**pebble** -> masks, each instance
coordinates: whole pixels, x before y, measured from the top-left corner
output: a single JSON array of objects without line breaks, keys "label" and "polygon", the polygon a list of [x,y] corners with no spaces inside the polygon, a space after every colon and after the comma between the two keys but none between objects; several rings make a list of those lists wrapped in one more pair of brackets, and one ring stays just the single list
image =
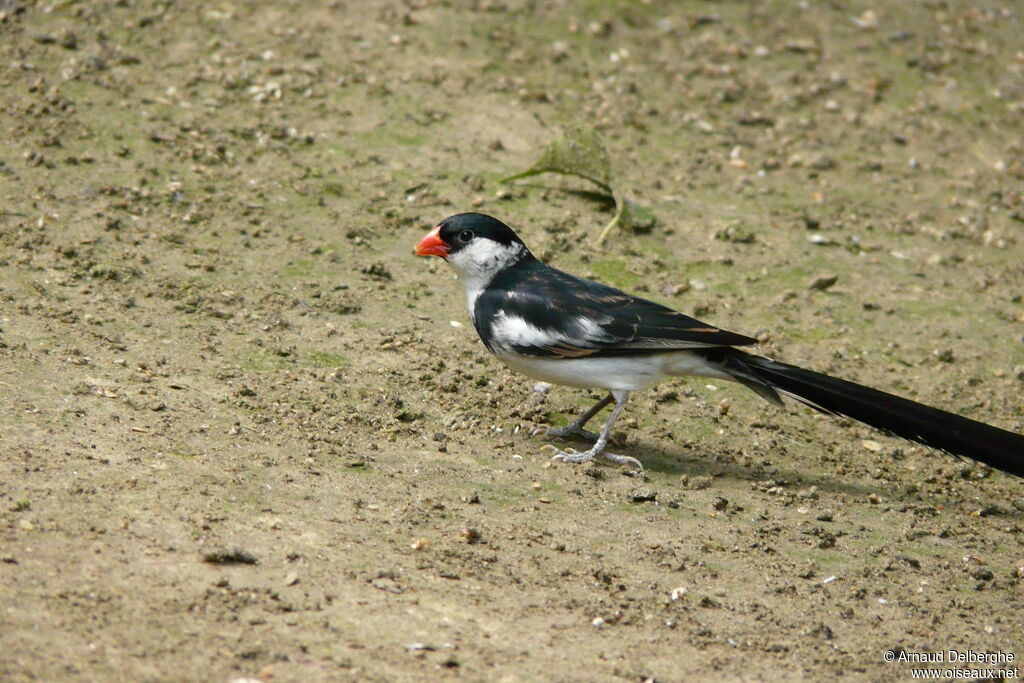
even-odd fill
[{"label": "pebble", "polygon": [[678,296],[690,290],[690,283],[678,283],[676,284],[666,284],[661,289],[662,294],[669,296]]},{"label": "pebble", "polygon": [[203,555],[203,562],[213,564],[246,564],[253,565],[258,563],[258,559],[252,554],[241,548],[236,548],[228,550],[220,550],[209,552]]},{"label": "pebble", "polygon": [[838,280],[839,276],[834,274],[830,274],[826,275],[820,275],[813,279],[808,285],[808,289],[813,290],[823,291],[827,290],[835,284]]},{"label": "pebble", "polygon": [[630,493],[628,497],[630,502],[634,503],[655,502],[657,498],[657,492],[650,488],[640,488]]}]

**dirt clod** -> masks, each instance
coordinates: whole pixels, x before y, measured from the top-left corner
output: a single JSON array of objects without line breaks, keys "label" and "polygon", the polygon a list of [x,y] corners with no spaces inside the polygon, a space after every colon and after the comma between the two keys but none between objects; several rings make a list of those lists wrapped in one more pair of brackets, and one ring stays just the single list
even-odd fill
[{"label": "dirt clod", "polygon": [[238,564],[253,565],[258,564],[259,560],[251,553],[241,548],[236,548],[227,550],[218,550],[205,553],[202,557],[203,562],[211,564],[218,564],[225,565]]}]

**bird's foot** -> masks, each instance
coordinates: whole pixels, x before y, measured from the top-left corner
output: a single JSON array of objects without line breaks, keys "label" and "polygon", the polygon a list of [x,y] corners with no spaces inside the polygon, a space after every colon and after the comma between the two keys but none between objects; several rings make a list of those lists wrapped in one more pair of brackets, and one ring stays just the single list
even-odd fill
[{"label": "bird's foot", "polygon": [[601,448],[595,447],[582,452],[578,452],[571,448],[564,450],[558,449],[550,445],[545,445],[542,450],[549,449],[554,452],[551,461],[565,462],[577,464],[591,461],[598,455],[615,464],[620,465],[631,465],[636,467],[640,471],[644,470],[642,463],[636,458],[616,454],[605,451]]},{"label": "bird's foot", "polygon": [[534,427],[531,431],[531,435],[537,435],[542,434],[548,437],[563,438],[567,438],[575,436],[591,442],[597,442],[599,435],[591,431],[585,429],[573,423],[563,427],[555,428],[549,425],[541,425]]}]

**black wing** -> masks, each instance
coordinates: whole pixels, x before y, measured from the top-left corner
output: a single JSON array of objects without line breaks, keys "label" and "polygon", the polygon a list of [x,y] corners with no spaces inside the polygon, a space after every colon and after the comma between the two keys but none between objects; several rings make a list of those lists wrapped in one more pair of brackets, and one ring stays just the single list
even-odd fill
[{"label": "black wing", "polygon": [[756,339],[719,329],[654,302],[627,294],[618,289],[573,276],[531,259],[497,275],[476,301],[473,320],[481,337],[490,350],[500,347],[528,356],[573,358],[651,353],[680,349],[753,345]]}]

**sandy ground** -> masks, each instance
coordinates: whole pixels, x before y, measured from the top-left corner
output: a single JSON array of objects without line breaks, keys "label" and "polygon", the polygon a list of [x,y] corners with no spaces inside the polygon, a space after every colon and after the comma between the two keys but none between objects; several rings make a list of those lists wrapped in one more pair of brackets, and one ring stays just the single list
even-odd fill
[{"label": "sandy ground", "polygon": [[[599,395],[559,388],[543,395],[488,356],[468,324],[461,288],[441,262],[413,258],[415,241],[443,216],[476,207],[513,224],[538,255],[565,269],[641,293],[734,331],[761,337],[763,353],[912,397],[1019,432],[1024,431],[1024,61],[1021,7],[1014,2],[585,2],[498,0],[434,2],[0,2],[0,677],[4,680],[268,680],[892,680],[910,677],[911,664],[885,661],[885,651],[1024,653],[1024,503],[1022,481],[793,406],[779,411],[738,387],[672,381],[630,402],[615,448],[646,463],[646,474],[597,465],[550,465],[531,426],[561,423]],[[509,188],[497,180],[528,166],[566,124],[596,125],[612,152],[617,181],[659,217],[653,231],[594,239],[611,214],[580,182],[548,175]]]}]

